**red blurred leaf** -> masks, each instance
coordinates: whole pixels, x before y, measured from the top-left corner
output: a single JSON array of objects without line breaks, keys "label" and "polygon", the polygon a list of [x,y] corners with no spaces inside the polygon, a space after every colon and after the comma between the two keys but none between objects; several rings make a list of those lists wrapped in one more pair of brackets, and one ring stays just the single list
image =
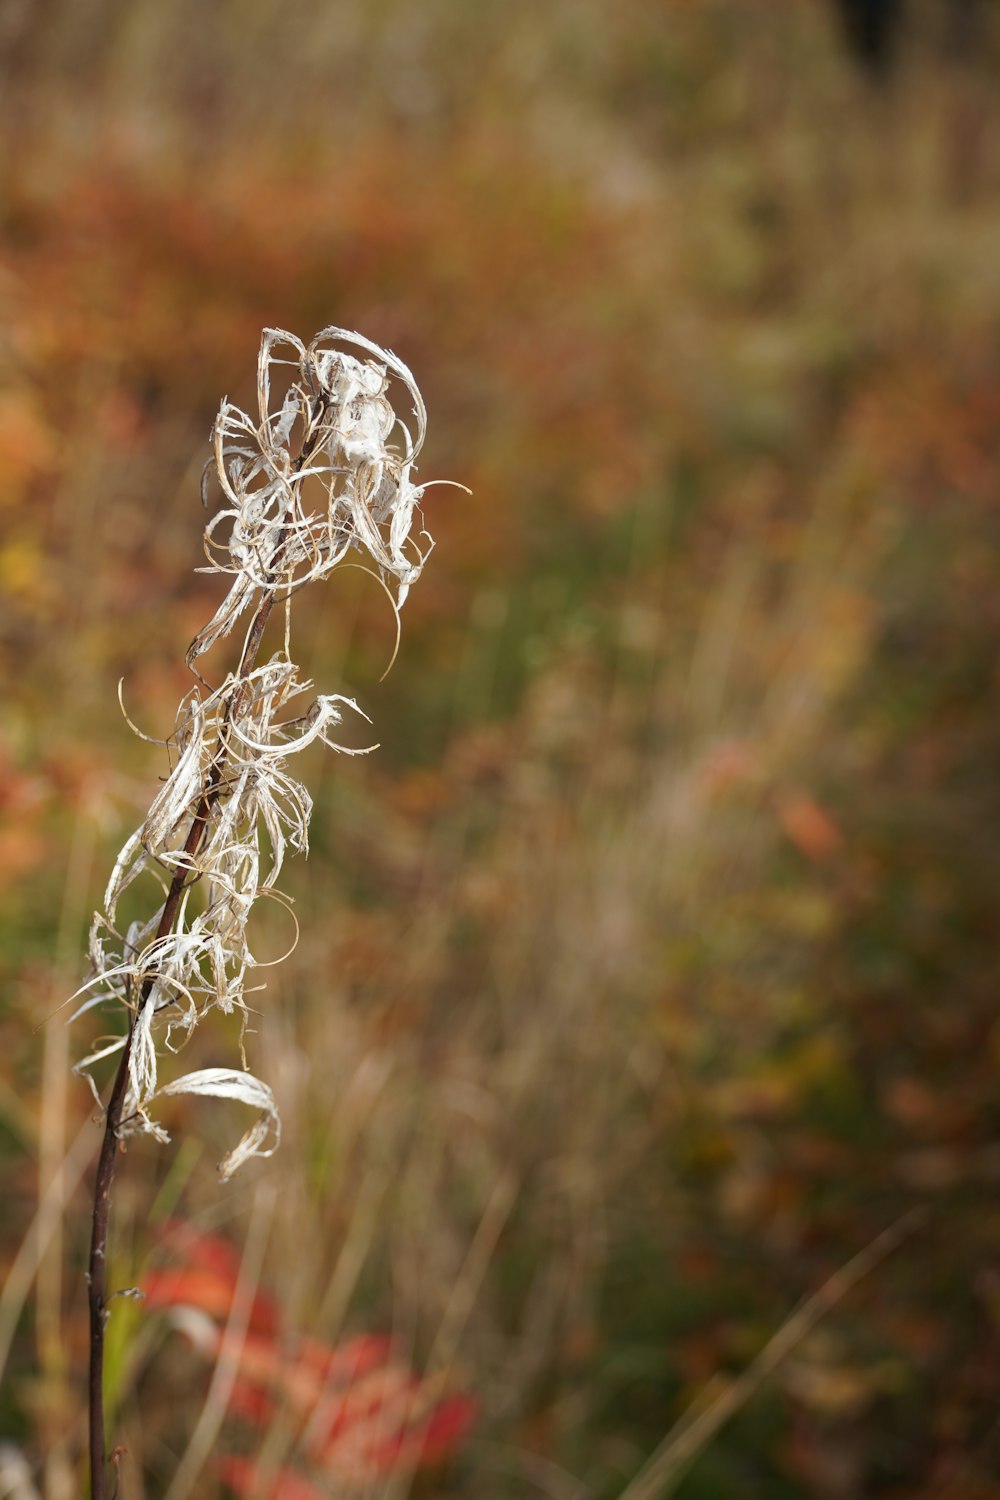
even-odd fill
[{"label": "red blurred leaf", "polygon": [[420,1382],[409,1370],[399,1365],[389,1365],[368,1375],[334,1399],[328,1399],[319,1407],[313,1424],[320,1434],[317,1440],[318,1451],[328,1457],[344,1433],[350,1433],[351,1442],[366,1449],[380,1445],[388,1432],[403,1430],[415,1406],[420,1390]]},{"label": "red blurred leaf", "polygon": [[228,1275],[231,1281],[235,1282],[240,1266],[240,1257],[234,1246],[222,1236],[198,1230],[184,1221],[171,1219],[164,1224],[159,1235],[160,1242],[172,1251],[175,1257],[191,1266],[212,1270],[221,1275]]},{"label": "red blurred leaf", "polygon": [[[239,1356],[239,1367],[230,1398],[230,1411],[252,1427],[268,1423],[280,1403],[301,1422],[304,1443],[314,1460],[339,1481],[364,1479],[402,1467],[410,1469],[442,1461],[454,1452],[473,1423],[477,1406],[468,1396],[439,1397],[437,1387],[394,1358],[390,1337],[363,1333],[332,1347],[308,1336],[291,1344],[275,1338],[276,1312],[269,1298],[257,1297]],[[151,1307],[194,1306],[222,1326],[228,1315],[239,1270],[239,1257],[226,1240],[175,1222],[167,1226],[162,1239],[182,1265],[148,1273],[143,1286]],[[262,1476],[248,1459],[224,1459],[220,1472],[235,1493],[249,1495]],[[281,1471],[268,1500],[305,1500],[317,1493],[307,1480],[293,1471]],[[205,1335],[198,1344],[209,1356],[218,1355],[225,1330],[206,1321]]]},{"label": "red blurred leaf", "polygon": [[815,862],[825,861],[841,848],[843,841],[841,831],[831,817],[809,793],[792,792],[783,796],[778,803],[778,818],[785,835],[805,857]]},{"label": "red blurred leaf", "polygon": [[229,1406],[230,1412],[247,1423],[260,1426],[269,1421],[275,1413],[276,1405],[270,1396],[255,1383],[238,1377],[234,1382],[230,1395]]},{"label": "red blurred leaf", "polygon": [[238,1497],[263,1497],[267,1500],[328,1500],[328,1495],[320,1490],[303,1476],[293,1469],[281,1469],[269,1482],[263,1469],[251,1460],[239,1457],[226,1457],[218,1461],[218,1474],[223,1481]]},{"label": "red blurred leaf", "polygon": [[297,1348],[297,1360],[312,1372],[322,1384],[347,1385],[373,1370],[388,1363],[392,1349],[392,1340],[386,1335],[362,1334],[353,1337],[332,1348],[316,1340],[303,1338]]},{"label": "red blurred leaf", "polygon": [[[234,1248],[222,1237],[200,1232],[177,1221],[170,1221],[163,1232],[162,1241],[180,1262],[180,1266],[152,1270],[142,1278],[142,1288],[149,1308],[163,1309],[175,1306],[193,1306],[222,1322],[229,1317],[239,1273],[240,1259]],[[249,1318],[249,1329],[261,1335],[272,1336],[277,1328],[277,1311],[271,1300],[262,1293],[254,1295]]]},{"label": "red blurred leaf", "polygon": [[242,1345],[239,1365],[240,1377],[245,1385],[256,1387],[261,1393],[279,1393],[303,1418],[313,1411],[323,1392],[323,1382],[314,1369],[300,1359],[297,1345],[290,1349],[270,1336],[249,1332]]},{"label": "red blurred leaf", "polygon": [[432,1395],[429,1384],[398,1364],[370,1377],[324,1415],[325,1427],[313,1455],[326,1471],[341,1478],[387,1473],[400,1467],[409,1469],[442,1462],[454,1453],[474,1423],[477,1407],[471,1397],[459,1395],[439,1400]]},{"label": "red blurred leaf", "polygon": [[477,1404],[470,1396],[456,1395],[440,1402],[423,1421],[398,1435],[374,1455],[382,1468],[428,1466],[442,1463],[453,1455],[471,1430],[477,1415]]},{"label": "red blurred leaf", "polygon": [[233,1299],[233,1284],[215,1273],[202,1269],[166,1269],[149,1271],[143,1278],[142,1285],[147,1307],[154,1309],[162,1309],[180,1305],[194,1306],[223,1321],[228,1315]]},{"label": "red blurred leaf", "polygon": [[191,1266],[201,1266],[207,1271],[218,1271],[220,1276],[228,1274],[233,1282],[240,1273],[240,1257],[234,1247],[220,1235],[211,1235],[205,1230],[199,1230],[181,1220],[167,1220],[156,1238],[176,1257]]}]

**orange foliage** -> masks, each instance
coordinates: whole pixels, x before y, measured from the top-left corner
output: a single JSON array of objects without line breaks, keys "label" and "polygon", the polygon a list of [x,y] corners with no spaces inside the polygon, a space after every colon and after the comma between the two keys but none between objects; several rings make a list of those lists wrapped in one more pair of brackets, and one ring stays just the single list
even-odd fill
[{"label": "orange foliage", "polygon": [[843,840],[842,833],[832,818],[814,797],[803,791],[789,791],[778,798],[778,819],[785,834],[799,851],[814,862],[826,861],[840,850]]},{"label": "orange foliage", "polygon": [[[363,1483],[372,1476],[444,1463],[461,1447],[475,1420],[477,1403],[467,1394],[444,1394],[439,1382],[422,1379],[395,1356],[390,1338],[365,1333],[331,1347],[311,1337],[287,1339],[279,1334],[277,1307],[260,1292],[253,1299],[247,1331],[237,1347],[238,1372],[231,1392],[230,1413],[252,1427],[259,1427],[282,1410],[293,1415],[300,1434],[299,1449],[315,1471],[345,1483]],[[176,1268],[147,1272],[141,1287],[152,1310],[192,1306],[215,1321],[214,1332],[199,1326],[195,1341],[205,1354],[217,1359],[227,1342],[225,1322],[232,1306],[240,1260],[226,1240],[174,1220],[163,1230],[163,1246],[181,1262]],[[232,1456],[219,1460],[219,1473],[238,1496],[256,1494],[263,1477],[251,1461]],[[274,1475],[274,1500],[304,1500],[317,1493],[307,1478],[292,1467]]]}]

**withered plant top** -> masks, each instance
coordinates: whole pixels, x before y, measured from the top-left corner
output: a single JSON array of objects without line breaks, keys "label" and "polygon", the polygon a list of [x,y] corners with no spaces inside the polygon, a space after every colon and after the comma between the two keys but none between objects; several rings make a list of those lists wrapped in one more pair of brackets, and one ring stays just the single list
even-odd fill
[{"label": "withered plant top", "polygon": [[[73,1019],[106,1003],[125,1007],[128,1032],[102,1041],[78,1066],[98,1096],[91,1071],[97,1061],[124,1051],[128,1077],[110,1124],[118,1137],[140,1131],[168,1139],[150,1111],[160,1098],[185,1093],[238,1099],[257,1108],[259,1117],[219,1167],[226,1177],[252,1155],[270,1155],[280,1136],[279,1116],[269,1085],[247,1072],[242,1048],[249,977],[260,965],[249,946],[247,927],[253,904],[263,894],[288,904],[274,887],[287,850],[307,853],[311,798],[289,769],[290,758],[314,740],[353,755],[332,737],[345,709],[361,710],[341,694],[315,694],[290,656],[291,603],[298,589],[328,575],[355,551],[366,557],[399,611],[433,544],[423,528],[412,534],[423,490],[411,478],[425,433],[425,407],[413,377],[401,360],[356,333],[329,326],[306,346],[286,331],[266,329],[259,349],[257,417],[223,400],[214,428],[215,471],[225,502],[205,528],[206,569],[232,578],[227,596],[186,653],[198,683],[182,700],[166,746],[172,763],[168,777],[118,857],[89,938],[93,975],[76,994],[86,994]],[[161,1084],[157,1065],[163,1049],[176,1052],[211,1009],[241,1013],[240,1051],[243,1068],[205,1068]],[[238,666],[213,689],[194,663],[247,619]],[[123,894],[141,879],[160,893],[153,912],[122,927],[118,911]],[[276,603],[284,607],[284,646],[258,664],[265,628]],[[412,405],[412,432],[389,400],[393,389],[405,391]],[[343,351],[344,344],[364,351],[364,358]]]}]

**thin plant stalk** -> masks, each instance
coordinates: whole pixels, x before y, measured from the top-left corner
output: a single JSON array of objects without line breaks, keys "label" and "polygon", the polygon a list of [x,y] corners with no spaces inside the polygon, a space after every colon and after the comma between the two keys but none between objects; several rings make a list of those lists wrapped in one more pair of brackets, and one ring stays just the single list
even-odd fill
[{"label": "thin plant stalk", "polygon": [[[123,1136],[140,1131],[168,1139],[148,1109],[160,1097],[189,1093],[241,1100],[259,1107],[262,1116],[220,1166],[224,1178],[251,1155],[268,1155],[276,1147],[280,1123],[271,1090],[244,1070],[205,1069],[157,1088],[157,1028],[168,1051],[176,1052],[209,1009],[246,1011],[243,995],[246,972],[256,966],[244,932],[253,899],[273,886],[286,846],[306,853],[311,799],[284,769],[288,757],[316,738],[342,751],[327,735],[350,700],[319,694],[305,714],[278,721],[277,712],[312,685],[300,681],[288,653],[290,600],[299,587],[330,574],[353,549],[367,553],[384,588],[388,576],[397,582],[396,614],[426,557],[408,535],[422,490],[409,479],[424,433],[424,404],[405,364],[358,335],[326,328],[308,347],[281,330],[264,330],[258,370],[259,423],[224,400],[215,428],[216,472],[228,506],[220,515],[230,523],[229,541],[219,542],[217,515],[204,533],[209,568],[234,578],[225,602],[191,645],[187,659],[200,685],[180,706],[173,742],[179,753],[173,771],[118,861],[90,935],[94,975],[78,993],[95,990],[76,1015],[111,1000],[127,1009],[127,1032],[76,1065],[87,1077],[94,1062],[121,1050],[104,1113],[104,1132],[96,1171],[88,1274],[90,1326],[89,1441],[91,1500],[106,1500],[107,1470],[104,1382],[105,1331],[108,1314],[107,1245],[116,1158]],[[195,660],[226,636],[250,605],[250,620],[237,670],[214,692],[194,666]],[[159,880],[164,900],[153,920],[117,931],[117,899],[134,880],[147,874]],[[393,378],[409,390],[418,424],[415,441],[384,394]],[[285,648],[260,664],[261,646],[276,602],[286,609]],[[272,374],[287,366],[299,368],[276,412],[271,399]],[[303,490],[307,478],[326,492],[323,509],[309,510]],[[200,881],[207,889],[204,911],[193,917],[189,893]],[[356,344],[376,359],[359,360],[329,345]],[[271,869],[261,878],[261,866],[269,849]],[[401,430],[402,448],[390,441]]]},{"label": "thin plant stalk", "polygon": [[666,1500],[694,1461],[718,1432],[747,1402],[834,1306],[912,1235],[923,1227],[928,1216],[920,1207],[902,1216],[829,1277],[818,1290],[798,1305],[747,1368],[708,1405],[691,1407],[678,1421],[621,1495],[619,1500]]}]

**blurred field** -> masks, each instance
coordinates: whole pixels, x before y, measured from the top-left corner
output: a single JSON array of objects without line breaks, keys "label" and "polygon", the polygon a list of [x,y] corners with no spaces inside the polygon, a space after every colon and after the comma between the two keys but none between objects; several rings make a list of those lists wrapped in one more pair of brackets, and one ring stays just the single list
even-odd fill
[{"label": "blurred field", "polygon": [[[147,733],[164,733],[187,681],[182,652],[219,597],[201,576],[199,480],[218,399],[251,400],[259,329],[348,325],[395,349],[417,373],[431,413],[422,473],[470,485],[428,493],[437,551],[404,611],[401,657],[381,684],[394,630],[383,596],[357,572],[303,598],[298,637],[317,683],[359,696],[382,747],[367,761],[315,757],[305,776],[317,799],[311,859],[287,870],[303,940],[263,994],[249,1061],[274,1084],[286,1125],[281,1153],[220,1189],[212,1167],[238,1129],[225,1106],[178,1106],[173,1146],[132,1145],[115,1188],[115,1282],[126,1287],[166,1263],[155,1227],[168,1215],[228,1236],[278,1307],[288,1340],[391,1333],[413,1368],[477,1401],[479,1421],[448,1464],[321,1493],[639,1500],[642,1467],[686,1409],[709,1407],[806,1295],[913,1207],[927,1221],[834,1309],[671,1484],[692,1500],[1000,1497],[1000,1028],[997,1021],[1000,449],[1000,37],[986,6],[975,47],[948,50],[944,5],[913,3],[895,72],[881,87],[858,73],[820,0],[552,0],[197,4],[46,2],[5,8],[0,24],[0,574],[5,705],[0,727],[0,1162],[3,1172],[0,1438],[24,1454],[43,1500],[73,1500],[83,1488],[87,1194],[99,1137],[86,1088],[67,1074],[93,1032],[45,1019],[84,977],[84,933],[120,843],[144,813],[163,763],[120,719],[114,685]],[[127,1500],[165,1496],[205,1403],[211,1369],[153,1309],[122,1301],[112,1316],[113,1391]],[[255,1431],[225,1417],[213,1449],[307,1472],[287,1411]],[[236,1040],[220,1025],[189,1066],[231,1063]],[[211,1457],[182,1493],[226,1495]],[[289,936],[278,911],[259,944],[277,955]]]}]

